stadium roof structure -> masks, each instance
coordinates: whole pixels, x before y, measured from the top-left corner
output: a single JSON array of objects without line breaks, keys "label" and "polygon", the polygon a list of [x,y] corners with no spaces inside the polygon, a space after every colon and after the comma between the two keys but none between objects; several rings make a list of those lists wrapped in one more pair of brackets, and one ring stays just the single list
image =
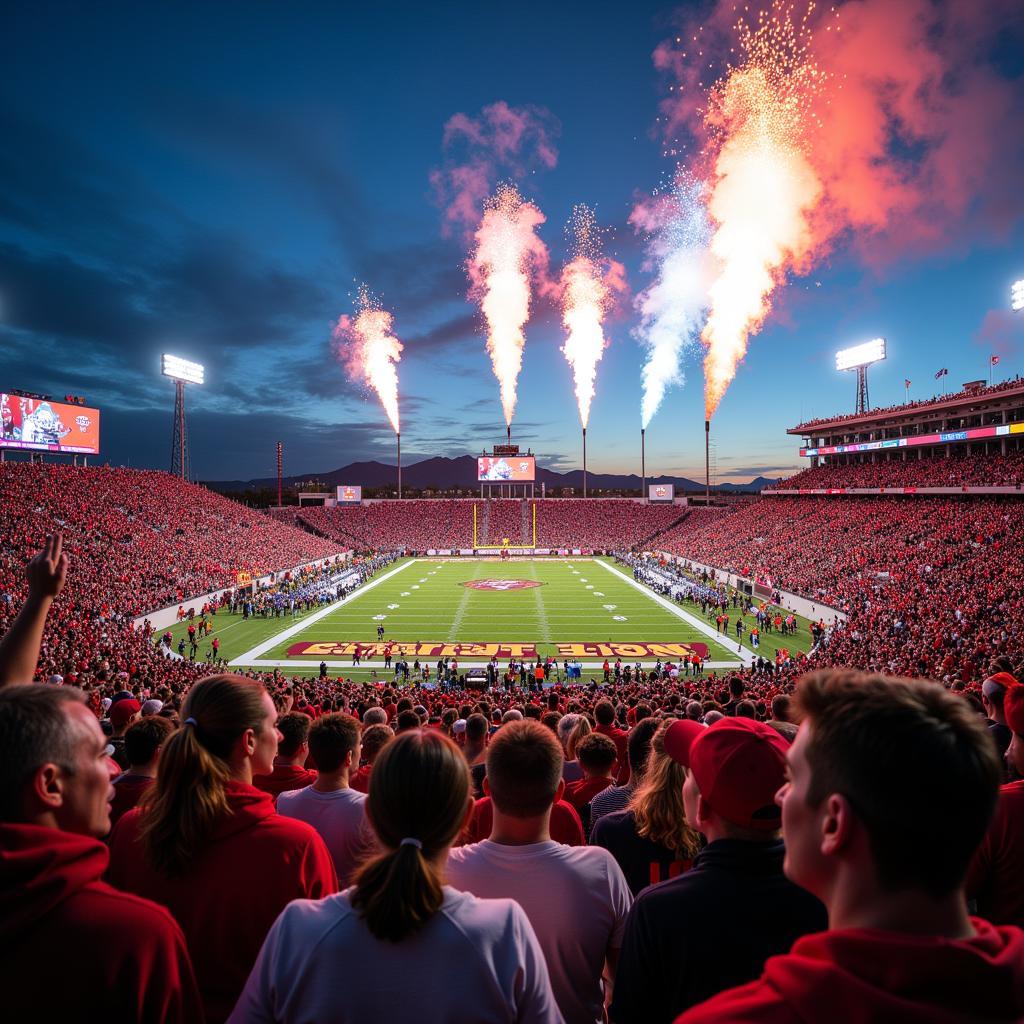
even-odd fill
[{"label": "stadium roof structure", "polygon": [[984,444],[996,442],[1004,453],[1008,442],[1015,447],[1024,442],[1024,379],[1018,377],[987,388],[983,382],[971,382],[958,393],[922,402],[914,402],[853,416],[840,416],[803,423],[788,429],[786,433],[806,439],[799,455],[809,457],[882,453],[891,450],[976,442]]}]

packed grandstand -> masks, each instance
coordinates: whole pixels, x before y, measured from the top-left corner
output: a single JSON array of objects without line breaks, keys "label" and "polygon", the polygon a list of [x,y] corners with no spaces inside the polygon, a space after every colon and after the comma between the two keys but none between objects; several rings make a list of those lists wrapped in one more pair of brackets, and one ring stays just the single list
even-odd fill
[{"label": "packed grandstand", "polygon": [[[1024,684],[1024,501],[985,487],[1021,487],[1024,455],[1007,445],[962,454],[938,448],[914,459],[822,459],[779,489],[966,487],[961,495],[773,493],[719,507],[619,499],[418,499],[257,511],[163,472],[19,463],[0,464],[0,685],[0,702],[0,750],[8,791],[0,831],[4,958],[19,977],[36,979],[50,943],[67,941],[79,979],[52,994],[53,1019],[216,1021],[412,1019],[383,991],[400,975],[424,993],[417,1020],[632,1021],[826,1020],[837,998],[862,1000],[866,1020],[1024,1020],[1024,890]],[[765,630],[799,628],[783,607],[804,600],[823,610],[807,648],[719,670],[664,661],[586,668],[577,680],[525,663],[483,692],[445,658],[441,685],[321,669],[308,676],[230,669],[207,644],[176,645],[149,621],[163,608],[200,629],[218,614],[243,622],[303,614],[358,591],[403,555],[452,554],[490,546],[614,556],[641,585],[691,603],[707,622],[737,607]],[[83,702],[77,734],[100,769],[76,770],[83,797],[60,787],[62,719]],[[39,996],[15,994],[11,1018],[29,1015]],[[926,924],[894,925],[893,901]],[[821,966],[813,979],[792,980],[808,958]],[[854,989],[845,956],[862,962]]]}]

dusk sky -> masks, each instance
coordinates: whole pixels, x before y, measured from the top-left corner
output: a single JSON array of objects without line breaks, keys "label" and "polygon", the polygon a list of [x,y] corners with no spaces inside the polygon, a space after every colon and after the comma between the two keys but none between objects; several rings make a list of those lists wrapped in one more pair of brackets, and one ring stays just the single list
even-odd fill
[{"label": "dusk sky", "polygon": [[[639,472],[642,351],[635,300],[658,274],[629,215],[683,167],[701,169],[702,130],[694,128],[692,66],[709,61],[707,85],[723,70],[732,18],[708,5],[633,3],[393,3],[21,4],[7,9],[0,39],[0,388],[83,395],[102,410],[103,462],[168,468],[174,387],[158,374],[161,351],[205,363],[207,384],[188,391],[192,470],[200,480],[272,476],[277,440],[284,442],[287,475],[330,470],[360,458],[394,462],[394,435],[378,400],[348,379],[332,350],[332,330],[364,282],[389,312],[404,349],[399,367],[403,462],[475,452],[504,438],[504,418],[477,305],[467,298],[467,228],[446,219],[452,175],[467,152],[450,120],[480,134],[475,170],[514,183],[547,219],[538,229],[557,277],[568,255],[565,227],[577,202],[594,207],[608,257],[623,263],[629,292],[605,323],[610,344],[599,364],[587,440],[591,471]],[[836,349],[884,335],[890,358],[869,373],[873,404],[891,403],[935,394],[935,371],[947,366],[949,388],[987,375],[990,355],[999,355],[996,380],[1024,371],[1024,315],[1009,312],[1009,285],[1024,272],[1024,6],[1008,0],[859,0],[837,6],[844,35],[822,47],[820,64],[847,83],[807,139],[824,188],[803,255],[779,269],[770,311],[711,421],[720,481],[784,475],[799,469],[798,442],[784,432],[803,418],[853,410],[854,378],[833,369]],[[557,298],[534,294],[511,434],[556,471],[580,466],[580,424]],[[647,472],[703,476],[704,350],[692,341],[682,351],[683,385],[670,387],[647,429]],[[505,104],[527,129],[516,153],[486,157],[488,113]],[[683,25],[709,24],[708,52],[682,56]]]}]

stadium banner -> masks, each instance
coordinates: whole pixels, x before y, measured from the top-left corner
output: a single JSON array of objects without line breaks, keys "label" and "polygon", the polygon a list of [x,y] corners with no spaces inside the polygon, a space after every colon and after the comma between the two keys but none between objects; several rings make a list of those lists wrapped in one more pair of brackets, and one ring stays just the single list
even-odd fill
[{"label": "stadium banner", "polygon": [[551,549],[547,548],[517,547],[488,547],[476,549],[475,553],[480,556],[498,556],[505,554],[517,556],[534,555],[548,555],[552,554]]},{"label": "stadium banner", "polygon": [[675,489],[673,484],[667,484],[658,485],[652,484],[648,486],[648,497],[650,502],[673,502],[675,497]]},{"label": "stadium banner", "polygon": [[958,443],[989,438],[1001,437],[1024,432],[1024,423],[1011,423],[1013,424],[994,425],[950,432],[934,433],[905,438],[900,438],[843,445],[799,448],[799,455],[803,457],[812,457],[839,454],[853,453],[945,443]]},{"label": "stadium banner", "polygon": [[338,504],[357,504],[362,502],[362,491],[361,486],[343,485],[338,485],[336,491]]},{"label": "stadium banner", "polygon": [[[388,650],[394,656],[417,657],[496,658],[503,660],[511,658],[537,660],[539,656],[535,644],[502,642],[486,643],[464,643],[426,642],[404,643],[337,641],[309,641],[292,644],[287,651],[287,657],[349,657],[358,652],[361,658],[383,658]],[[695,655],[703,661],[709,657],[709,647],[703,643],[629,643],[607,642],[570,642],[554,644],[558,658],[640,658],[668,660],[678,659]]]},{"label": "stadium banner", "polygon": [[74,454],[98,454],[100,449],[100,411],[94,408],[14,395],[0,392],[0,448],[41,451]]},{"label": "stadium banner", "polygon": [[534,456],[522,456],[495,457],[481,456],[477,458],[478,466],[478,482],[534,482],[536,473],[536,460]]},{"label": "stadium banner", "polygon": [[973,494],[1001,494],[1020,495],[1024,489],[1020,483],[1015,485],[943,486],[886,487],[872,488],[836,488],[822,489],[800,488],[764,489],[760,493],[763,497],[804,495],[825,496],[848,495],[914,495],[923,497],[942,495]]}]

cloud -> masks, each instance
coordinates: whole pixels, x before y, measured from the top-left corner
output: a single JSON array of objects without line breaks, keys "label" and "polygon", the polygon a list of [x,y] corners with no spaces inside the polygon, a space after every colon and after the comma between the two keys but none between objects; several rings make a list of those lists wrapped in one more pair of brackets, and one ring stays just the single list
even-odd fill
[{"label": "cloud", "polygon": [[987,312],[978,328],[972,333],[972,342],[983,349],[989,355],[996,355],[1003,359],[1016,355],[1024,346],[1024,313],[1013,311],[1009,309],[995,309]]},{"label": "cloud", "polygon": [[466,229],[477,224],[482,214],[484,200],[502,177],[521,178],[529,171],[538,168],[553,169],[558,157],[555,142],[561,127],[550,111],[537,106],[512,107],[503,100],[483,108],[476,118],[457,112],[445,123],[442,142],[444,164],[430,173],[430,181],[436,200],[443,210],[445,234],[449,234],[456,225]]}]

